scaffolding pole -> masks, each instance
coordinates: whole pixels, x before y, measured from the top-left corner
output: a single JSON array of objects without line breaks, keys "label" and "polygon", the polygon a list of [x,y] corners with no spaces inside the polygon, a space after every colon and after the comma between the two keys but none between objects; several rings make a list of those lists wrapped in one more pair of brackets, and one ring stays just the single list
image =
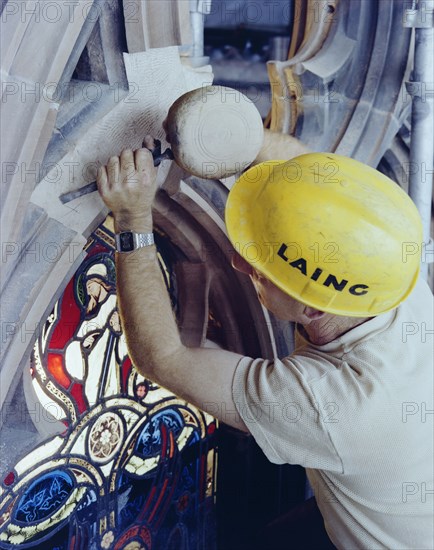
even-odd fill
[{"label": "scaffolding pole", "polygon": [[414,28],[415,35],[414,64],[411,79],[407,84],[407,89],[412,98],[411,131],[409,177],[409,194],[416,205],[421,216],[423,228],[422,257],[421,274],[427,281],[428,277],[428,264],[433,261],[433,241],[430,235],[432,202],[434,151],[434,62],[433,56],[434,48],[434,0],[419,0],[414,2],[412,8],[405,11],[404,26]]}]

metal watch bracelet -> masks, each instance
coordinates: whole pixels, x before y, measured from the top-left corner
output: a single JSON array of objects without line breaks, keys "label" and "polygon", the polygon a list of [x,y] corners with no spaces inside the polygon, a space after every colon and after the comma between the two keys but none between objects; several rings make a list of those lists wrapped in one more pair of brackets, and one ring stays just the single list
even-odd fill
[{"label": "metal watch bracelet", "polygon": [[155,242],[153,233],[138,233],[131,231],[124,231],[116,234],[115,235],[116,250],[121,253],[127,253],[145,247],[153,245]]}]

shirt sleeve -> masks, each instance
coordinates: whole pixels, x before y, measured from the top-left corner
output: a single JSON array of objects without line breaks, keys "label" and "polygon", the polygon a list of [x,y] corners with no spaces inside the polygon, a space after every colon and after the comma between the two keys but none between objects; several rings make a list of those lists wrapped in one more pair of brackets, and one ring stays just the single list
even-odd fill
[{"label": "shirt sleeve", "polygon": [[258,444],[271,462],[278,464],[288,463],[301,465],[305,467],[339,472],[343,471],[341,460],[334,446],[330,435],[318,411],[318,407],[309,386],[297,364],[290,358],[273,360],[253,359],[245,357],[239,362],[234,375],[232,390],[235,404],[241,417]]}]

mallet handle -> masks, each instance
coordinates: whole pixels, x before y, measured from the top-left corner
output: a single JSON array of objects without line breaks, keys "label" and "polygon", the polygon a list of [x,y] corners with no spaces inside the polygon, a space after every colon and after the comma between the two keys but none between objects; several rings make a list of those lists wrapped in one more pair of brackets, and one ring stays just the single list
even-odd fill
[{"label": "mallet handle", "polygon": [[[97,185],[96,180],[78,189],[68,192],[62,194],[58,197],[63,205],[85,195],[97,191]],[[154,166],[158,166],[162,160],[167,159],[172,160],[174,159],[173,154],[170,148],[168,148],[161,154],[161,144],[159,140],[155,140],[156,146],[152,152],[153,157],[154,161]]]}]

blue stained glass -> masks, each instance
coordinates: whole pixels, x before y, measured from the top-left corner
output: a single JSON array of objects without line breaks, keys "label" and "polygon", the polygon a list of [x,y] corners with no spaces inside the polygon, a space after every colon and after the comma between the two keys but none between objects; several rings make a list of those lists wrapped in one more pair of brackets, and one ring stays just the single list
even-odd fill
[{"label": "blue stained glass", "polygon": [[118,500],[119,512],[119,523],[120,529],[125,529],[135,521],[145,503],[146,497],[152,487],[153,482],[139,482],[135,480],[131,480],[128,492],[122,497],[124,498]]},{"label": "blue stained glass", "polygon": [[189,546],[188,545],[189,533],[186,527],[181,524],[177,524],[170,535],[167,544],[167,550],[187,550]]},{"label": "blue stained glass", "polygon": [[88,489],[85,495],[80,503],[77,507],[76,514],[79,522],[87,522],[91,523],[97,519],[97,495],[93,489]]},{"label": "blue stained glass", "polygon": [[50,516],[64,504],[73,490],[74,485],[73,481],[69,475],[63,471],[59,470],[55,470],[43,476],[35,481],[26,491],[18,504],[15,518],[17,522],[26,523],[32,523],[41,521]]},{"label": "blue stained glass", "polygon": [[181,476],[181,483],[183,488],[185,489],[189,489],[193,486],[194,482],[193,478],[190,474],[189,470],[185,465],[184,467]]},{"label": "blue stained glass", "polygon": [[155,414],[152,418],[145,426],[140,435],[137,442],[136,449],[142,456],[152,456],[160,452],[162,443],[162,434],[161,425],[164,424],[168,430],[172,431],[175,438],[179,435],[184,425],[184,421],[182,415],[173,409],[168,409]]}]

